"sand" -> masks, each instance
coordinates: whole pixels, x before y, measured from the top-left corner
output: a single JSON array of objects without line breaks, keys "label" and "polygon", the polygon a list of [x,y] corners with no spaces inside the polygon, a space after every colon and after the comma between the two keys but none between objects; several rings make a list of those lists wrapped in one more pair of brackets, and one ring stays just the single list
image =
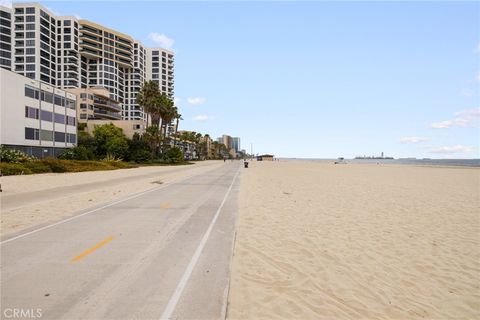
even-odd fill
[{"label": "sand", "polygon": [[228,318],[233,319],[480,319],[480,168],[458,168],[356,164],[337,165],[304,161],[285,162],[252,162],[249,169],[244,169],[241,179],[240,209],[229,299]]},{"label": "sand", "polygon": [[[6,176],[0,178],[3,191],[1,194],[2,200],[0,216],[1,224],[1,235],[6,236],[54,222],[92,207],[120,199],[127,196],[154,188],[186,178],[193,175],[212,170],[219,166],[223,165],[223,161],[205,161],[186,166],[153,166],[129,169],[124,169],[109,171],[102,171],[71,173],[53,173],[18,176]],[[5,199],[12,196],[19,198],[18,204],[5,206]],[[89,184],[86,191],[85,184]]]}]

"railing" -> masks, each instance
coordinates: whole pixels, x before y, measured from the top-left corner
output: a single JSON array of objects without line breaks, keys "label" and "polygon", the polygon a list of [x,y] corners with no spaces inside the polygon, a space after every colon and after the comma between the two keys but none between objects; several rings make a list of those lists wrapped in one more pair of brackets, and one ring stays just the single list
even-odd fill
[{"label": "railing", "polygon": [[97,116],[100,118],[106,118],[113,119],[121,119],[121,114],[117,112],[112,112],[105,110],[97,109],[99,108],[94,108],[94,113],[95,117]]}]

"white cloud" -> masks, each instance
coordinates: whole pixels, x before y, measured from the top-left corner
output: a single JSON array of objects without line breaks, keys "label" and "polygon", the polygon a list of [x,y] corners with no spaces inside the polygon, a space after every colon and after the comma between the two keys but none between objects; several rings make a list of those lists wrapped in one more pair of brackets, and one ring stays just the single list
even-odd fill
[{"label": "white cloud", "polygon": [[198,115],[193,118],[194,121],[201,121],[199,122],[207,121],[213,119],[213,117],[205,115]]},{"label": "white cloud", "polygon": [[445,129],[455,127],[472,127],[478,125],[478,121],[477,119],[480,115],[480,109],[472,109],[468,110],[463,110],[465,111],[455,113],[456,117],[453,119],[443,121],[430,124],[430,127],[436,129]]},{"label": "white cloud", "polygon": [[180,102],[181,100],[182,99],[178,97],[174,97],[174,105],[177,106]]},{"label": "white cloud", "polygon": [[473,92],[474,93],[472,89],[468,88],[463,88],[460,92],[462,96],[467,97],[469,97],[473,96]]},{"label": "white cloud", "polygon": [[174,40],[168,37],[164,34],[162,34],[155,32],[153,32],[148,35],[148,37],[149,39],[156,43],[161,47],[165,49],[172,49],[173,43],[174,45]]},{"label": "white cloud", "polygon": [[194,98],[189,97],[188,99],[187,97],[187,102],[191,105],[199,105],[205,103],[206,99],[202,97],[192,97]]},{"label": "white cloud", "polygon": [[77,20],[81,20],[82,19],[78,14],[74,14],[74,16]]},{"label": "white cloud", "polygon": [[429,138],[423,137],[410,136],[408,137],[403,137],[398,140],[402,143],[410,143],[414,144],[429,140]]},{"label": "white cloud", "polygon": [[474,151],[474,148],[472,147],[460,145],[456,145],[454,146],[446,146],[442,147],[432,148],[430,150],[431,153],[446,154],[465,153],[469,153]]},{"label": "white cloud", "polygon": [[0,6],[3,6],[8,8],[12,8],[12,1],[10,0],[0,0]]}]

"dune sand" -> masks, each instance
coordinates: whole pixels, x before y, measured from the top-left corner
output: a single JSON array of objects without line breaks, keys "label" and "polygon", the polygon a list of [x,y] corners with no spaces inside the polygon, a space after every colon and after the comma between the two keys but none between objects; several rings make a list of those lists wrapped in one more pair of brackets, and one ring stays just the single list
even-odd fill
[{"label": "dune sand", "polygon": [[228,315],[231,319],[480,319],[480,170],[476,168],[458,168],[354,164],[341,165],[303,161],[253,163],[243,173],[241,180],[240,211],[229,299]]}]

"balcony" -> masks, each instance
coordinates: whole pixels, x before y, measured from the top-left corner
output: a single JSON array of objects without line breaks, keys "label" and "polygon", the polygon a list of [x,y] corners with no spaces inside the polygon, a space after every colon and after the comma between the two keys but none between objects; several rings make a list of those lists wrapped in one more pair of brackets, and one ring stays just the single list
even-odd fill
[{"label": "balcony", "polygon": [[90,35],[92,34],[85,33],[80,35],[80,39],[84,39],[85,38],[93,41],[100,42],[101,44],[101,39],[100,39],[96,36]]},{"label": "balcony", "polygon": [[119,112],[123,109],[117,103],[99,96],[94,96],[94,105],[100,109],[107,109],[111,111]]},{"label": "balcony", "polygon": [[118,112],[111,112],[109,111],[96,108],[94,108],[94,115],[95,119],[103,119],[120,120],[121,118],[121,114]]}]

